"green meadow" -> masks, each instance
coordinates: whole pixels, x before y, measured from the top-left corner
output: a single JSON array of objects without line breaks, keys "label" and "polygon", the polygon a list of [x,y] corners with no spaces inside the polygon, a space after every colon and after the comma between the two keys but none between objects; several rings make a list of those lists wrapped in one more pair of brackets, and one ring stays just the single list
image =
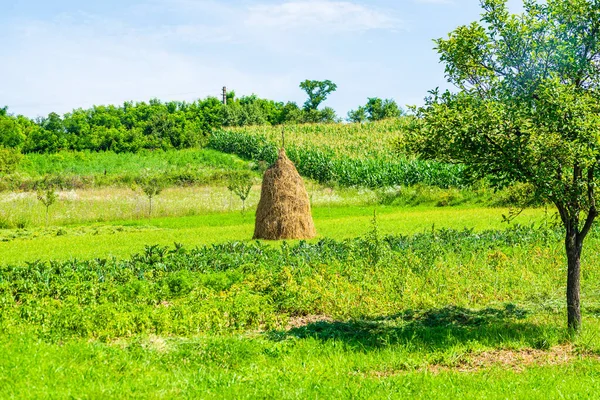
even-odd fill
[{"label": "green meadow", "polygon": [[[230,241],[251,242],[254,229],[254,213],[216,212],[196,215],[176,217],[143,218],[131,220],[114,220],[102,222],[47,227],[43,226],[25,229],[8,229],[0,231],[0,248],[3,264],[18,263],[35,260],[63,260],[75,258],[116,257],[122,258],[143,250],[146,245],[155,244],[166,246],[180,243],[190,247]],[[484,230],[489,229],[504,229],[508,226],[502,222],[502,214],[508,214],[509,209],[464,207],[447,208],[431,207],[355,206],[321,206],[312,208],[319,238],[348,239],[364,235],[369,231],[374,211],[377,215],[378,227],[382,234],[402,234],[406,235],[443,228]],[[539,223],[548,219],[543,209],[532,209],[522,213],[514,223],[530,224]]]},{"label": "green meadow", "polygon": [[[600,387],[600,262],[598,231],[593,231],[584,248],[582,284],[583,331],[575,337],[565,329],[565,264],[562,235],[553,208],[542,205],[518,212],[519,189],[491,190],[482,182],[463,187],[443,187],[420,184],[369,188],[305,179],[318,236],[308,241],[268,242],[252,240],[255,208],[260,197],[260,164],[212,150],[188,150],[134,154],[61,153],[54,155],[27,155],[0,194],[0,398],[429,398],[593,398]],[[135,182],[147,172],[170,177],[149,210],[149,200]],[[242,172],[253,182],[244,213],[241,200],[227,188],[229,176]],[[58,197],[47,211],[37,197],[36,184],[51,182]]]},{"label": "green meadow", "polygon": [[555,398],[568,391],[573,398],[592,398],[600,383],[600,285],[600,263],[596,233],[584,253],[583,297],[584,327],[581,334],[572,338],[564,327],[564,262],[560,234],[542,210],[531,210],[509,225],[501,222],[502,209],[466,207],[380,207],[374,224],[371,207],[316,207],[314,212],[321,239],[275,245],[251,241],[252,215],[237,212],[65,226],[58,237],[55,228],[36,228],[37,236],[17,238],[2,243],[1,253],[7,257],[0,268],[1,338],[0,380],[5,398],[301,398],[388,398],[392,397],[443,398],[450,396],[474,398]]}]

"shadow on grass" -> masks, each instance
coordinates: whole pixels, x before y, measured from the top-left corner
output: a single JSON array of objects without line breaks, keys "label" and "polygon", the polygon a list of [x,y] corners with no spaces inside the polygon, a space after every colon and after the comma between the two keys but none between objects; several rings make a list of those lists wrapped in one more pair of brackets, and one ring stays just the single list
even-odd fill
[{"label": "shadow on grass", "polygon": [[502,308],[490,308],[475,310],[452,306],[427,310],[410,310],[394,315],[369,319],[352,320],[344,322],[319,321],[285,331],[273,331],[267,334],[271,340],[277,341],[289,338],[297,338],[301,339],[312,338],[324,341],[340,341],[352,347],[368,349],[374,349],[399,344],[427,350],[442,349],[460,344],[476,342],[484,345],[497,347],[502,345],[517,344],[537,348],[548,348],[550,341],[560,340],[561,330],[557,327],[536,324],[525,321],[528,311],[510,304]]}]

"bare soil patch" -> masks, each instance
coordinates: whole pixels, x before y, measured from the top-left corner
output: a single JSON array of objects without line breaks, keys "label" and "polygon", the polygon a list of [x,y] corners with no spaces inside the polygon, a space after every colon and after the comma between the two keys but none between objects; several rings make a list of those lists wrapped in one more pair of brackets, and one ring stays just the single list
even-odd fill
[{"label": "bare soil patch", "polygon": [[314,323],[321,322],[333,322],[333,319],[331,317],[324,315],[308,315],[306,316],[299,316],[290,318],[286,327],[288,331],[295,328],[300,328]]},{"label": "bare soil patch", "polygon": [[[430,364],[416,370],[435,374],[446,372],[474,373],[495,367],[516,372],[524,372],[528,367],[541,366],[564,365],[571,362],[582,359],[592,359],[600,361],[600,355],[589,353],[583,353],[579,352],[571,345],[560,345],[547,350],[542,350],[529,348],[517,350],[495,350],[466,354],[457,362],[453,365],[439,364]],[[368,377],[379,378],[383,378],[401,375],[410,371],[406,370],[397,370],[395,371],[369,371],[362,374]]]}]

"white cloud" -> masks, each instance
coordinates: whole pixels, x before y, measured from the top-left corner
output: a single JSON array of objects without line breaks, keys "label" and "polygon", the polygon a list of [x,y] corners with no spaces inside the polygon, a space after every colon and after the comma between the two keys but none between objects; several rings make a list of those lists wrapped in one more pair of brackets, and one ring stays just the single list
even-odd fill
[{"label": "white cloud", "polygon": [[249,27],[288,29],[311,29],[321,31],[363,31],[379,29],[395,29],[401,27],[401,21],[381,11],[366,7],[360,4],[344,1],[311,0],[287,1],[281,4],[271,5],[262,4],[250,7],[244,24]]}]

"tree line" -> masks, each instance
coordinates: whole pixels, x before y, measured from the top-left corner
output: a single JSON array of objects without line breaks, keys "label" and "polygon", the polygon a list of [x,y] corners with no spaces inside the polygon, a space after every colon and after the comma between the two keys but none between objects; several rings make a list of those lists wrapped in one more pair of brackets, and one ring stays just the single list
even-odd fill
[{"label": "tree line", "polygon": [[[145,149],[176,149],[189,148],[202,144],[213,130],[221,127],[315,123],[337,123],[342,122],[332,107],[319,107],[338,86],[328,80],[323,81],[306,80],[299,86],[309,97],[302,107],[293,102],[278,102],[253,95],[237,97],[234,91],[227,92],[225,104],[214,96],[190,102],[175,101],[165,102],[155,99],[145,102],[126,102],[122,105],[100,105],[85,109],[79,108],[62,116],[53,112],[47,116],[33,120],[23,116],[9,114],[8,107],[0,108],[0,147],[23,153],[53,153],[63,150],[92,151],[136,152]],[[370,98],[367,104],[348,114],[347,120],[351,122],[363,122],[401,116],[402,112],[393,100]]]}]

